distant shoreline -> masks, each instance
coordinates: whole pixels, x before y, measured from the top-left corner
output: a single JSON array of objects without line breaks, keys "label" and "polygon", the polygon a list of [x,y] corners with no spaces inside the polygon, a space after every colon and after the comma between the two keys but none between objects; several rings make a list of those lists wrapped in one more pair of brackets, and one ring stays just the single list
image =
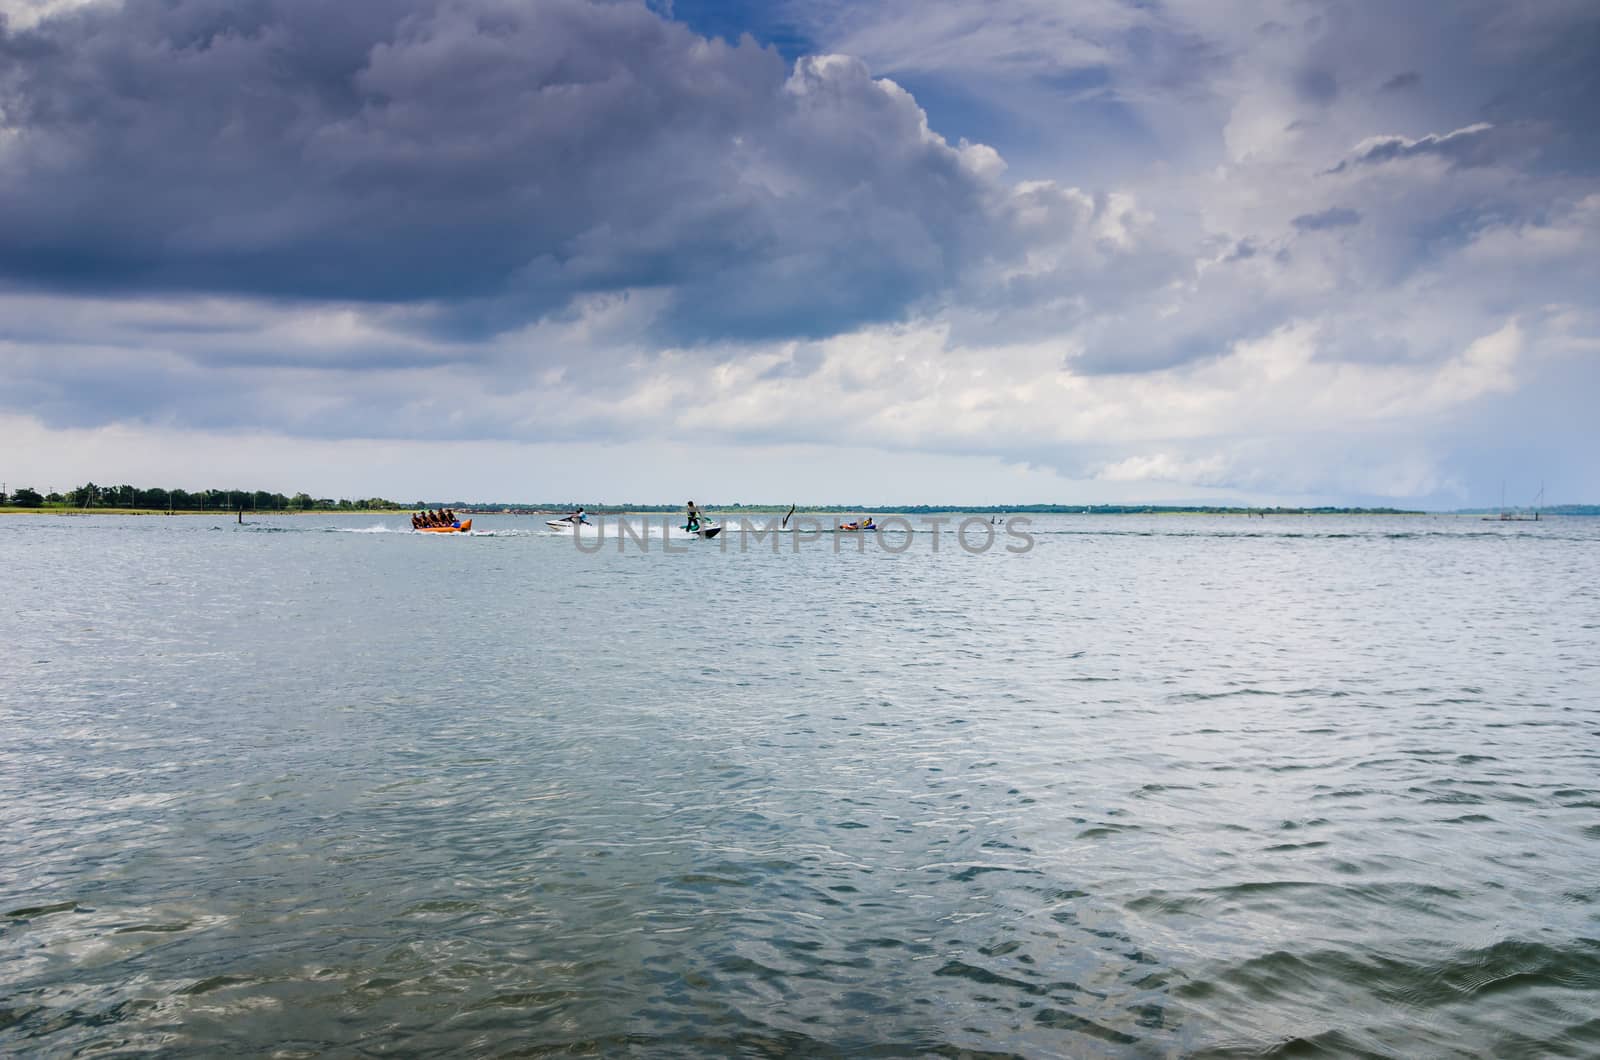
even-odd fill
[{"label": "distant shoreline", "polygon": [[[1198,509],[1178,507],[1090,506],[1087,514],[1082,508],[1063,506],[1041,511],[976,507],[958,508],[839,506],[796,508],[794,515],[842,514],[860,511],[880,515],[930,515],[951,514],[1021,518],[1038,515],[1088,515],[1101,516],[1151,515],[1174,516],[1229,516],[1255,518],[1281,518],[1287,516],[1341,516],[1402,517],[1435,516],[1478,518],[1487,513],[1464,511],[1382,510],[1353,508],[1279,509],[1241,508]],[[172,511],[105,507],[91,509],[0,506],[0,515],[20,515],[70,517],[93,516],[206,516],[236,519],[240,509],[176,509]],[[246,519],[289,517],[407,517],[413,510],[367,509],[246,510]],[[458,506],[455,510],[460,516],[500,516],[536,518],[559,514],[569,509],[486,509]],[[653,507],[622,509],[588,508],[594,516],[640,516],[677,514],[677,508]],[[787,507],[741,507],[725,509],[707,505],[706,512],[725,516],[754,515],[779,515],[788,511]],[[1545,517],[1557,517],[1563,513],[1544,511]]]}]

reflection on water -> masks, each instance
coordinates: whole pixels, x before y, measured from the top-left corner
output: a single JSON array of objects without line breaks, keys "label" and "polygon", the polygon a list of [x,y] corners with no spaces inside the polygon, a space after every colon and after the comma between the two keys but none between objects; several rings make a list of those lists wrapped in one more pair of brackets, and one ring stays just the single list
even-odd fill
[{"label": "reflection on water", "polygon": [[399,529],[394,521],[300,517],[239,526],[205,518],[0,519],[0,574],[16,606],[0,615],[0,1052],[486,1053],[1127,1055],[1256,1052],[1593,1055],[1600,1050],[1600,894],[1600,524],[1570,518],[1507,526],[1447,518],[1040,517],[1030,554],[806,547],[583,554],[536,519],[486,518],[473,538],[326,531]]}]

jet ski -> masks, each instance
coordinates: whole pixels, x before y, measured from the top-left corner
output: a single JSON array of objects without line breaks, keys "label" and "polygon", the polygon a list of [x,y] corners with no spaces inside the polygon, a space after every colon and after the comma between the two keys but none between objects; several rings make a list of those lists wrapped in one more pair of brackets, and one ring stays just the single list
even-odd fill
[{"label": "jet ski", "polygon": [[691,529],[687,524],[681,528],[686,532],[690,533],[702,539],[711,539],[716,537],[724,528],[720,525],[703,525],[696,529]]}]

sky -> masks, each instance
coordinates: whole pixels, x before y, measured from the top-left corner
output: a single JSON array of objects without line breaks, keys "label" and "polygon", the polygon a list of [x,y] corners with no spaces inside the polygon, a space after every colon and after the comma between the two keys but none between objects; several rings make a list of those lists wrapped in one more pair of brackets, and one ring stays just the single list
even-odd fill
[{"label": "sky", "polygon": [[1600,6],[1589,0],[1412,4],[1318,0],[878,0],[652,0],[0,0],[0,482],[48,490],[93,481],[411,498],[733,503],[1198,503],[1468,506],[1600,500]]}]

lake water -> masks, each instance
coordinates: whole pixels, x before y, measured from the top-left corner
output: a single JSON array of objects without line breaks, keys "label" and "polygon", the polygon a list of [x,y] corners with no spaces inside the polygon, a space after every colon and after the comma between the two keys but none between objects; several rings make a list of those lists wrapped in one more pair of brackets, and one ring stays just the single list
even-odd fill
[{"label": "lake water", "polygon": [[478,517],[470,538],[400,533],[400,518],[308,516],[289,519],[0,517],[0,1053],[193,1055],[1136,1056],[1248,1054],[1600,1056],[1600,519],[1498,524],[1457,517],[1039,517],[1031,551],[971,553],[919,534],[898,554],[874,540],[810,541],[585,553],[532,517]]}]

